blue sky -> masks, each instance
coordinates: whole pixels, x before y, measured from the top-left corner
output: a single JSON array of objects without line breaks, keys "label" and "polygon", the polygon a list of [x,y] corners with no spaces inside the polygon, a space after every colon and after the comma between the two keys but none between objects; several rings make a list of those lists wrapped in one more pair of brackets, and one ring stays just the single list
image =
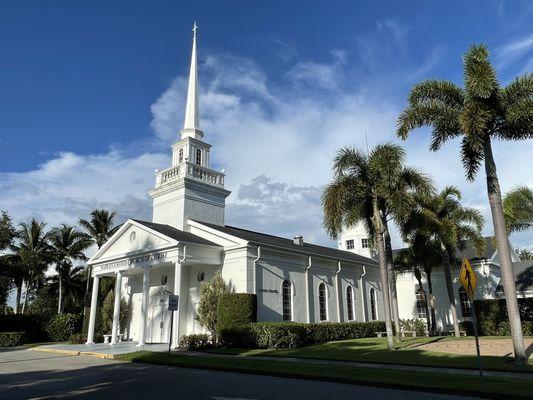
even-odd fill
[{"label": "blue sky", "polygon": [[[169,166],[169,145],[177,139],[184,113],[185,79],[189,65],[192,21],[197,20],[200,27],[199,40],[202,123],[206,132],[206,140],[214,144],[214,166],[228,170],[228,184],[233,193],[228,202],[228,222],[285,236],[301,233],[320,243],[328,242],[320,227],[319,191],[329,178],[330,162],[335,150],[342,145],[363,145],[365,130],[371,145],[384,140],[396,141],[393,126],[411,85],[428,77],[448,79],[461,83],[461,55],[471,43],[486,42],[503,83],[533,67],[533,3],[526,1],[415,1],[407,2],[385,1],[289,1],[252,2],[246,1],[144,2],[0,1],[0,209],[7,209],[18,222],[35,215],[51,224],[74,221],[96,206],[117,209],[120,217],[150,217],[150,202],[145,192],[153,185],[153,169]],[[483,179],[466,184],[457,155],[457,144],[452,143],[436,155],[427,153],[427,136],[423,130],[404,143],[409,153],[409,162],[426,169],[440,185],[457,184],[463,191],[466,204],[480,208],[489,219]],[[497,145],[497,158],[504,191],[517,184],[533,185],[530,172],[516,166],[530,161],[531,143]],[[519,246],[533,246],[533,234],[525,233],[514,238]]]}]

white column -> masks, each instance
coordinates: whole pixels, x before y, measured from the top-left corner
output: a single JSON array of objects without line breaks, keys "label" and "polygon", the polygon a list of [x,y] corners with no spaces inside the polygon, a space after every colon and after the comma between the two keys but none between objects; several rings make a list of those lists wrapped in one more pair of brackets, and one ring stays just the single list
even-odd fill
[{"label": "white column", "polygon": [[143,272],[143,290],[142,295],[141,310],[139,332],[139,341],[137,346],[141,346],[145,345],[146,326],[147,316],[148,302],[150,283],[150,271],[148,266]]},{"label": "white column", "polygon": [[182,264],[178,262],[175,262],[174,281],[174,294],[179,296],[178,309],[174,313],[174,318],[172,322],[173,324],[173,329],[172,348],[178,348],[179,342],[179,333],[180,323],[179,325],[180,317],[180,311],[182,308],[183,300],[181,290],[181,280]]},{"label": "white column", "polygon": [[87,340],[86,344],[94,344],[94,339],[95,323],[97,308],[97,304],[99,285],[99,276],[95,276],[93,279],[92,295],[91,300],[90,313],[89,320],[89,324],[87,336]]},{"label": "white column", "polygon": [[121,295],[122,277],[122,272],[117,270],[116,277],[115,291],[114,306],[113,321],[112,330],[111,345],[116,344],[118,340],[118,336],[120,312]]}]

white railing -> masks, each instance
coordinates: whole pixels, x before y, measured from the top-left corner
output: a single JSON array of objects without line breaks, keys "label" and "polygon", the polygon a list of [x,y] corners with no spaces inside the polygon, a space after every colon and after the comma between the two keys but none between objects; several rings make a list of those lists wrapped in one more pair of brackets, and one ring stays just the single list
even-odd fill
[{"label": "white railing", "polygon": [[160,171],[156,172],[156,188],[162,185],[185,177],[217,185],[223,187],[224,185],[224,174],[189,162],[183,162],[182,164]]}]

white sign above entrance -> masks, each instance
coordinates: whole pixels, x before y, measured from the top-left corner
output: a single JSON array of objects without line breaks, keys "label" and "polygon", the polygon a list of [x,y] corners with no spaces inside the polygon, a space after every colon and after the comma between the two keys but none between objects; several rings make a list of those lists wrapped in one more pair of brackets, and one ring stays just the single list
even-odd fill
[{"label": "white sign above entrance", "polygon": [[135,257],[127,258],[122,259],[115,261],[94,266],[93,271],[94,274],[105,271],[117,271],[124,270],[132,268],[138,268],[150,263],[154,261],[158,261],[162,262],[166,260],[168,256],[168,252],[166,251],[164,252],[154,253]]}]

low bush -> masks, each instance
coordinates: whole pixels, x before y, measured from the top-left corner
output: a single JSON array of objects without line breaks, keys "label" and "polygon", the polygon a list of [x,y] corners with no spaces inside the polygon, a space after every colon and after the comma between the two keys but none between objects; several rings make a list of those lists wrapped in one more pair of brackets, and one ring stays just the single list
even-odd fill
[{"label": "low bush", "polygon": [[400,319],[400,328],[402,332],[415,332],[416,336],[424,336],[427,329],[427,325],[425,320],[416,318],[414,319]]},{"label": "low bush", "polygon": [[69,337],[69,343],[74,344],[85,344],[87,341],[87,337],[85,334],[81,333],[75,333]]},{"label": "low bush", "polygon": [[190,335],[186,335],[181,338],[179,343],[179,347],[183,349],[192,351],[199,350],[207,349],[213,347],[213,344],[208,334],[192,334]]},{"label": "low bush", "polygon": [[54,316],[47,326],[46,325],[46,330],[49,336],[50,340],[55,341],[63,341],[67,340],[74,334],[81,330],[81,320],[80,315],[76,314],[59,314]]},{"label": "low bush", "polygon": [[461,331],[465,331],[467,336],[473,336],[474,334],[474,329],[472,321],[463,321],[459,322],[459,328]]},{"label": "low bush", "polygon": [[260,348],[278,349],[279,348],[293,348],[306,345],[342,340],[354,339],[375,336],[377,332],[385,330],[385,323],[381,321],[374,321],[370,322],[328,323],[316,323],[312,324],[288,322],[268,322],[254,323],[222,329],[220,333],[221,337],[222,343],[229,347]]},{"label": "low bush", "polygon": [[0,332],[0,347],[10,347],[19,346],[25,343],[26,332]]}]

